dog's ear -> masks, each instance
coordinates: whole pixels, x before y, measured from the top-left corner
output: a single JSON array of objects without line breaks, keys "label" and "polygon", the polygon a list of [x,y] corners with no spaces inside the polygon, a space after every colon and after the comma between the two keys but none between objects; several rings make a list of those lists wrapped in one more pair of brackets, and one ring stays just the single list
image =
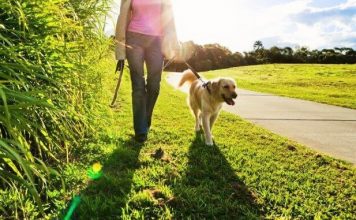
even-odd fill
[{"label": "dog's ear", "polygon": [[210,83],[210,90],[213,91],[217,91],[219,87],[219,81],[213,81],[211,82]]}]

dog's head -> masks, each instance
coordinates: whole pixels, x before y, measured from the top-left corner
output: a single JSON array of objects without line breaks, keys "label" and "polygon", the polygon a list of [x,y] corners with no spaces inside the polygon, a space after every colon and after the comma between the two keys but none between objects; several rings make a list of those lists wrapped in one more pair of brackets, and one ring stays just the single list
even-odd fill
[{"label": "dog's head", "polygon": [[235,103],[234,99],[236,99],[238,95],[237,96],[236,88],[236,84],[234,80],[229,78],[220,78],[211,82],[211,84],[207,86],[211,86],[211,90],[214,96],[215,96],[220,100],[223,102],[227,103],[229,105],[234,105]]}]

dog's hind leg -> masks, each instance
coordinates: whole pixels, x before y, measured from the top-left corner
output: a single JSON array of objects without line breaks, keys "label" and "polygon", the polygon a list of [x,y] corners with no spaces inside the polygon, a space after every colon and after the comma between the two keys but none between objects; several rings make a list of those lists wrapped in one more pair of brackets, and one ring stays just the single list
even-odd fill
[{"label": "dog's hind leg", "polygon": [[211,115],[208,113],[206,113],[202,112],[202,119],[203,125],[205,136],[205,144],[209,146],[213,146],[213,142],[211,133],[210,122]]},{"label": "dog's hind leg", "polygon": [[201,112],[199,108],[196,104],[194,100],[193,100],[191,96],[190,96],[187,101],[191,111],[194,116],[195,120],[195,131],[198,132],[201,130],[201,126],[200,128],[201,122]]},{"label": "dog's hind leg", "polygon": [[202,114],[203,113],[199,112],[199,122],[200,130],[202,127]]},{"label": "dog's hind leg", "polygon": [[198,132],[201,130],[200,124],[201,126],[201,113],[198,109],[194,109],[193,112],[193,113],[195,117],[196,124],[195,125],[195,131]]}]

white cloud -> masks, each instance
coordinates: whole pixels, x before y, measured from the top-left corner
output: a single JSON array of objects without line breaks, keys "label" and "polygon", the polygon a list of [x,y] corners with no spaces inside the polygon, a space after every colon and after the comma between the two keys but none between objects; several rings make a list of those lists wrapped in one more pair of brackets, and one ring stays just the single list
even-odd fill
[{"label": "white cloud", "polygon": [[296,43],[300,45],[306,45],[312,48],[329,48],[337,46],[341,46],[356,47],[356,22],[352,21],[356,15],[356,0],[349,0],[348,2],[331,7],[325,8],[319,8],[313,7],[299,14],[297,18],[292,19],[298,26],[294,32],[294,36],[283,36],[285,41]]},{"label": "white cloud", "polygon": [[356,0],[349,0],[345,3],[340,5],[340,8],[343,9],[352,7],[356,7]]},{"label": "white cloud", "polygon": [[296,28],[292,32],[285,34],[281,34],[281,38],[283,42],[292,43],[300,45],[307,45],[311,48],[317,48],[321,46],[326,44],[326,39],[324,39],[322,35],[320,30],[321,28],[319,24],[311,26],[303,24],[296,24]]},{"label": "white cloud", "polygon": [[283,43],[290,44],[296,44],[302,46],[307,46],[312,49],[323,48],[330,48],[338,46],[349,46],[354,47],[356,46],[356,42],[351,40],[352,38],[356,39],[356,31],[352,29],[352,27],[339,20],[331,20],[333,21],[323,22],[323,21],[312,24],[296,23],[295,27],[292,32],[279,35]]},{"label": "white cloud", "polygon": [[[352,0],[332,7],[322,8],[311,7],[308,5],[311,1],[298,2],[301,3],[296,5],[289,4],[293,7],[288,7],[288,4],[283,5],[271,8],[271,18],[276,17],[272,14],[281,11],[284,13],[279,14],[280,21],[275,29],[266,28],[265,30],[271,29],[267,32],[271,35],[264,38],[268,39],[279,39],[268,43],[273,44],[308,46],[313,49],[322,48],[329,48],[337,46],[343,46],[356,47],[356,22],[352,22],[354,18],[350,19],[349,14],[352,13],[356,14],[356,9],[349,9],[355,5],[356,5],[356,0]],[[347,10],[344,14],[342,10]]]}]

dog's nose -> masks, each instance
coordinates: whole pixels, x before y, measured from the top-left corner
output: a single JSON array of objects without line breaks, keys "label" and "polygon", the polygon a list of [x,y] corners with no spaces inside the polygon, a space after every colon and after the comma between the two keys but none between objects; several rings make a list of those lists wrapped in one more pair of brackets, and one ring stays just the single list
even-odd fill
[{"label": "dog's nose", "polygon": [[238,97],[236,96],[238,96],[236,92],[235,92],[233,93],[232,94],[232,98],[234,98],[234,99]]}]

